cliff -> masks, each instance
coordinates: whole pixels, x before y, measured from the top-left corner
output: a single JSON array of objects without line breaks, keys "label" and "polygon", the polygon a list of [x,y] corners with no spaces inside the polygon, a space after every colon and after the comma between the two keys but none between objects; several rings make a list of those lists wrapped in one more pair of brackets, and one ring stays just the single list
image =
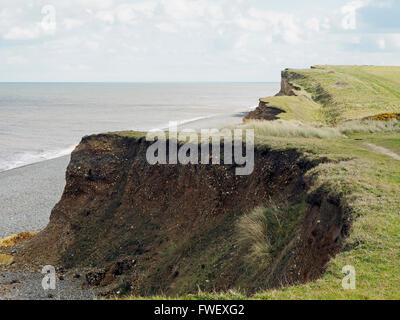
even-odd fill
[{"label": "cliff", "polygon": [[[144,138],[115,134],[105,134],[85,137],[73,153],[66,175],[66,187],[61,199],[52,211],[49,226],[18,249],[16,260],[19,264],[52,264],[64,269],[85,269],[88,282],[93,285],[129,288],[137,295],[194,293],[200,288],[205,291],[239,288],[248,292],[313,280],[322,274],[329,259],[340,251],[349,223],[339,200],[330,198],[323,192],[318,191],[308,194],[308,182],[303,175],[325,159],[307,160],[298,151],[291,149],[278,151],[258,145],[255,152],[255,170],[251,176],[236,176],[233,165],[148,165],[145,156],[149,144]],[[255,208],[273,202],[287,205],[278,224],[271,222],[275,217],[270,216],[273,243],[270,254],[272,258],[268,263],[258,263],[248,258],[249,246],[239,241],[237,227],[242,216]]]},{"label": "cliff", "polygon": [[[253,111],[248,114],[243,120],[245,122],[249,120],[264,120],[271,121],[279,119],[279,115],[286,112],[286,111],[278,107],[271,105],[271,102],[266,100],[260,99],[258,107]],[[290,82],[292,78],[301,77],[301,75],[296,74],[295,77],[288,70],[282,71],[281,80],[281,88],[278,94],[276,94],[276,97],[280,97],[284,96],[289,97],[296,97],[301,89]]]},{"label": "cliff", "polygon": [[260,100],[259,103],[258,107],[253,111],[246,115],[243,120],[245,122],[249,120],[266,120],[271,121],[279,119],[278,115],[286,112],[283,110],[269,105],[269,102]]},{"label": "cliff", "polygon": [[325,125],[336,125],[351,120],[367,118],[386,113],[398,113],[400,102],[400,67],[352,66],[315,66],[309,69],[286,69],[282,73],[281,91],[274,97],[261,98],[260,106],[246,117],[246,120],[252,119],[263,120],[276,120],[270,116],[271,108],[283,111],[275,117],[285,120],[298,120],[311,123],[321,123]]}]

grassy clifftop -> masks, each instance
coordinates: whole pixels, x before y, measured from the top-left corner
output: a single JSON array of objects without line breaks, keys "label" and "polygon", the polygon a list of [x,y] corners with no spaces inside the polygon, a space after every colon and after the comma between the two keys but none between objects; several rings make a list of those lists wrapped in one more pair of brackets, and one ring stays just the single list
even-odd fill
[{"label": "grassy clifftop", "polygon": [[347,120],[360,119],[382,113],[398,112],[400,104],[400,67],[354,66],[316,66],[309,69],[286,69],[282,74],[283,81],[294,87],[294,96],[281,96],[264,98],[260,100],[287,112],[278,116],[284,120],[295,119],[310,122],[319,122],[329,124],[336,124]]},{"label": "grassy clifftop", "polygon": [[[306,70],[285,70],[282,74],[282,89],[278,96],[261,99],[260,108],[274,107],[285,112],[272,115],[280,119],[273,121],[247,121],[240,128],[255,130],[256,143],[277,150],[297,149],[309,160],[324,157],[325,161],[307,172],[306,178],[311,186],[308,195],[321,192],[333,199],[339,199],[342,207],[350,208],[352,221],[348,236],[340,253],[331,259],[322,277],[316,281],[275,290],[265,290],[250,296],[241,290],[218,293],[201,292],[197,294],[180,297],[187,299],[370,299],[400,299],[400,199],[400,124],[396,117],[389,121],[359,120],[385,113],[400,113],[400,67],[344,66],[317,66]],[[356,289],[346,291],[342,286],[342,281],[345,276],[342,272],[344,266],[353,266],[356,273]],[[388,117],[375,117],[376,120],[388,120]],[[258,114],[264,114],[262,109]]]},{"label": "grassy clifftop", "polygon": [[[400,299],[400,293],[400,199],[400,125],[396,117],[389,121],[359,120],[383,113],[400,113],[400,67],[345,66],[317,66],[307,70],[287,70],[283,71],[282,90],[278,96],[261,99],[261,106],[270,106],[286,111],[277,115],[280,120],[274,121],[247,121],[241,128],[254,128],[257,143],[281,150],[294,148],[301,152],[308,158],[325,157],[326,163],[321,164],[306,173],[312,187],[309,194],[321,189],[329,197],[341,199],[341,205],[351,208],[352,223],[348,237],[341,252],[329,262],[325,274],[318,280],[307,284],[288,287],[276,290],[266,290],[250,297],[254,299]],[[231,299],[250,298],[239,291],[231,293],[213,294],[200,293],[185,298],[202,299]],[[342,286],[342,281],[345,276],[342,272],[344,266],[353,266],[356,272],[356,289],[346,291]],[[378,120],[387,118],[377,116]]]},{"label": "grassy clifftop", "polygon": [[[400,67],[344,66],[317,66],[307,70],[285,70],[282,75],[282,91],[276,96],[261,99],[260,109],[271,107],[285,111],[276,115],[277,121],[247,121],[240,128],[255,130],[256,143],[274,150],[296,149],[308,159],[323,158],[327,160],[307,172],[306,178],[311,186],[309,195],[320,191],[334,199],[340,199],[340,205],[351,209],[351,227],[341,252],[330,260],[322,277],[316,281],[275,290],[265,290],[250,296],[241,290],[218,293],[201,292],[179,298],[189,299],[400,299],[400,199],[400,124],[396,117],[389,121],[359,120],[381,114],[400,112]],[[346,291],[342,286],[342,281],[345,276],[342,272],[344,266],[353,266],[356,273],[356,289]],[[375,117],[379,120],[388,117]]]}]

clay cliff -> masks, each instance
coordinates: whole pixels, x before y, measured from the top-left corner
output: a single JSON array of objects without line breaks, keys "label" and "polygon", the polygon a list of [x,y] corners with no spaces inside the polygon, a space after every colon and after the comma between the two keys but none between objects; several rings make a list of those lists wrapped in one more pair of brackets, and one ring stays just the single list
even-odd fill
[{"label": "clay cliff", "polygon": [[[321,190],[308,194],[310,181],[304,178],[305,173],[325,159],[309,161],[294,149],[278,151],[262,146],[255,147],[255,171],[249,176],[236,176],[234,165],[149,165],[145,156],[150,143],[143,138],[117,134],[104,134],[85,137],[74,151],[66,173],[66,186],[60,201],[52,211],[49,225],[34,238],[24,243],[17,251],[16,263],[39,265],[52,264],[65,270],[80,269],[90,270],[86,275],[89,284],[117,288],[126,288],[139,295],[192,293],[200,289],[209,291],[239,288],[248,292],[313,280],[321,275],[329,259],[341,250],[343,238],[347,235],[348,223],[345,208],[341,208],[339,199],[329,199]],[[237,225],[240,217],[257,207],[275,201],[298,209],[290,211],[294,217],[283,218],[285,230],[277,229],[271,263],[256,264],[246,257],[249,249],[238,241]]]}]

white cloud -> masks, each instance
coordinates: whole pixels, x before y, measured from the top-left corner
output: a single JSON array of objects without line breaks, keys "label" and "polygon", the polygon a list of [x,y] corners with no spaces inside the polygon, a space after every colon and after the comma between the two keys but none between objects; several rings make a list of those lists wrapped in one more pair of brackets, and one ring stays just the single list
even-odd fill
[{"label": "white cloud", "polygon": [[266,35],[264,38],[265,43],[267,44],[271,44],[273,43],[273,39],[272,35]]},{"label": "white cloud", "polygon": [[99,42],[91,40],[87,41],[86,40],[85,45],[86,47],[91,50],[97,50],[100,46]]},{"label": "white cloud", "polygon": [[213,3],[212,3],[207,6],[207,10],[211,17],[216,20],[223,20],[225,16],[224,13],[224,11],[221,6],[216,5]]},{"label": "white cloud", "polygon": [[180,20],[189,19],[197,17],[204,16],[205,10],[207,3],[206,1],[188,0],[160,0],[160,4],[161,4],[166,14],[174,19]]},{"label": "white cloud", "polygon": [[235,48],[236,49],[242,49],[246,47],[248,43],[249,35],[245,34],[246,35],[242,35],[236,42],[234,46]]},{"label": "white cloud", "polygon": [[300,34],[300,30],[299,26],[295,23],[293,19],[288,19],[283,22],[283,38],[287,43],[292,44],[297,44],[302,42],[302,39]]},{"label": "white cloud", "polygon": [[236,20],[237,25],[243,29],[248,30],[246,31],[251,31],[255,32],[262,31],[266,29],[266,24],[261,18],[260,20],[254,19],[241,18],[243,17],[240,18]]},{"label": "white cloud", "polygon": [[174,33],[178,32],[178,29],[173,24],[167,23],[160,23],[155,26],[162,32],[170,33]]},{"label": "white cloud", "polygon": [[96,13],[96,18],[104,22],[109,24],[113,24],[115,20],[114,13],[111,11],[107,11],[103,10],[105,11],[100,11]]},{"label": "white cloud", "polygon": [[[261,10],[257,10],[254,8],[249,9],[249,15],[251,18],[261,22],[265,24],[265,31],[276,36],[280,36],[286,43],[291,44],[297,44],[302,42],[301,31],[301,27],[292,14],[270,11]],[[261,23],[257,26],[261,27]]]},{"label": "white cloud", "polygon": [[390,33],[392,34],[387,34],[380,36],[377,40],[377,42],[379,49],[383,50],[398,51],[400,48],[400,33]]},{"label": "white cloud", "polygon": [[321,25],[322,28],[326,30],[329,30],[331,27],[330,19],[327,17],[326,16],[323,20],[322,24]]},{"label": "white cloud", "polygon": [[141,17],[149,18],[153,17],[155,11],[158,5],[158,2],[154,1],[152,1],[146,0],[148,1],[132,4],[132,8],[138,13],[139,13]]},{"label": "white cloud", "polygon": [[106,9],[111,7],[114,5],[114,1],[112,0],[74,0],[75,4],[69,0],[66,4],[67,6],[69,1],[71,5],[82,6],[91,8],[102,9]]},{"label": "white cloud", "polygon": [[84,24],[84,22],[80,20],[71,18],[65,18],[63,21],[63,26],[68,30],[69,30],[80,27]]},{"label": "white cloud", "polygon": [[398,34],[392,34],[389,36],[392,42],[395,47],[400,48],[400,33],[396,33]]},{"label": "white cloud", "polygon": [[11,56],[7,57],[6,62],[9,65],[19,65],[27,63],[27,59],[24,57],[20,55],[15,55],[17,56]]},{"label": "white cloud", "polygon": [[91,69],[88,65],[82,64],[76,64],[78,65],[72,64],[67,64],[62,67],[63,70],[68,71],[86,71]]},{"label": "white cloud", "polygon": [[123,5],[118,6],[116,10],[116,14],[117,18],[121,23],[132,24],[136,22],[135,20],[137,17],[134,6],[132,5],[127,4],[123,4]]},{"label": "white cloud", "polygon": [[378,47],[382,50],[384,50],[386,47],[386,42],[384,38],[380,38],[379,40],[378,38],[377,44],[378,42]]},{"label": "white cloud", "polygon": [[[68,74],[85,70],[84,63],[99,74],[106,72],[112,57],[113,77],[121,74],[153,77],[183,65],[188,66],[185,75],[190,75],[191,68],[198,68],[193,74],[207,76],[211,74],[206,66],[215,66],[223,76],[226,70],[232,70],[232,74],[240,75],[253,70],[301,66],[305,64],[324,63],[368,62],[373,65],[375,57],[398,54],[400,46],[400,37],[395,29],[381,31],[377,34],[367,33],[357,25],[358,10],[368,5],[377,10],[396,2],[387,0],[345,0],[340,3],[333,0],[325,1],[315,8],[310,4],[290,4],[290,0],[274,2],[273,6],[268,6],[261,0],[81,0],[53,1],[56,12],[57,29],[42,28],[42,4],[48,2],[39,0],[2,0],[0,12],[0,38],[8,56],[3,56],[4,66],[11,68],[25,58],[29,61],[42,61],[35,64],[27,64],[26,68],[37,69],[40,75],[45,63],[69,65]],[[355,57],[354,50],[359,50],[360,62]],[[149,66],[158,67],[142,72]],[[20,41],[16,47],[14,40]],[[369,22],[364,18],[364,25]],[[169,36],[164,33],[174,33]],[[131,70],[141,70],[135,73]]]},{"label": "white cloud", "polygon": [[321,28],[319,19],[314,17],[306,21],[305,26],[312,31],[316,32],[320,32],[320,30]]},{"label": "white cloud", "polygon": [[37,38],[41,35],[41,31],[38,25],[36,25],[36,26],[28,28],[20,27],[17,26],[10,29],[4,34],[3,33],[3,38],[7,40],[32,40]]}]

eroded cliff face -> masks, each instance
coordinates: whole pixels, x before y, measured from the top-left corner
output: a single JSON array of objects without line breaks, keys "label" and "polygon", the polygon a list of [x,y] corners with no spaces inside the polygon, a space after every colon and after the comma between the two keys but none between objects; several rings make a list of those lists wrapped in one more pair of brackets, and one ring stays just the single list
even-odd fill
[{"label": "eroded cliff face", "polygon": [[245,122],[249,120],[269,120],[267,121],[279,120],[278,115],[282,113],[285,113],[285,111],[275,107],[269,105],[269,103],[261,100],[259,102],[259,106],[253,111],[244,117],[243,122]]},{"label": "eroded cliff face", "polygon": [[[271,121],[279,119],[278,115],[286,112],[283,110],[275,107],[266,101],[260,100],[259,105],[256,109],[248,114],[243,120],[245,122],[249,120],[266,120]],[[281,87],[280,92],[275,96],[296,96],[297,94],[296,92],[301,89],[291,83],[291,79],[301,75],[295,74],[286,70],[282,72],[281,79]]]},{"label": "eroded cliff face", "polygon": [[281,89],[279,93],[275,96],[297,96],[296,91],[300,90],[301,89],[291,83],[291,79],[293,78],[293,72],[291,73],[288,71],[286,70],[282,72],[281,79]]},{"label": "eroded cliff face", "polygon": [[[327,261],[339,251],[348,228],[348,221],[338,201],[326,198],[324,194],[307,195],[307,183],[304,179],[304,174],[319,163],[305,160],[297,150],[272,151],[264,147],[256,147],[254,172],[249,176],[236,176],[234,165],[150,165],[146,160],[146,151],[150,143],[143,138],[124,137],[116,134],[107,134],[85,137],[73,153],[66,175],[66,187],[61,200],[52,211],[50,222],[46,229],[20,247],[16,263],[52,264],[65,269],[89,267],[96,269],[86,277],[90,283],[101,286],[115,283],[131,290],[137,295],[163,294],[179,294],[197,292],[198,288],[211,291],[238,288],[251,292],[262,289],[312,280],[321,275]],[[282,250],[273,254],[273,263],[261,268],[250,263],[246,256],[248,248],[242,247],[238,244],[236,225],[242,215],[258,206],[268,203],[272,199],[294,203],[304,201],[305,210],[297,213],[296,222],[290,231],[294,236],[281,244]]]}]

